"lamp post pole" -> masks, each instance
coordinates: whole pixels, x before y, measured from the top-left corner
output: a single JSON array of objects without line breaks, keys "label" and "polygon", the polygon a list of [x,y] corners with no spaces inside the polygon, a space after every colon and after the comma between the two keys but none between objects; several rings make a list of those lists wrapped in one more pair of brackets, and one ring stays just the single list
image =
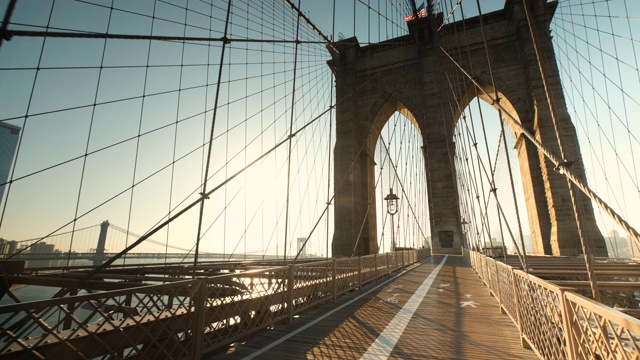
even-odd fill
[{"label": "lamp post pole", "polygon": [[393,193],[393,189],[390,187],[390,192],[384,199],[387,203],[387,211],[390,216],[391,214],[391,238],[393,250],[394,252],[396,247],[394,234],[395,230],[394,223],[394,215],[398,213],[397,204],[397,200],[400,198],[395,194]]},{"label": "lamp post pole", "polygon": [[468,228],[467,228],[469,224],[465,219],[463,216],[461,223],[461,226],[462,230],[464,243],[467,248],[471,248],[471,246],[469,242],[469,239],[467,238]]},{"label": "lamp post pole", "polygon": [[395,251],[396,245],[394,237],[395,230],[394,223],[394,216],[395,215],[391,214],[391,237],[392,251]]}]

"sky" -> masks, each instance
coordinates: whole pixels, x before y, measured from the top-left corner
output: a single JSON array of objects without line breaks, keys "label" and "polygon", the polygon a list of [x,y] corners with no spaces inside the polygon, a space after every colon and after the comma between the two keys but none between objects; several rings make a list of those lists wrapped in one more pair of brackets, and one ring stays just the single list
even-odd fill
[{"label": "sky", "polygon": [[[282,144],[254,166],[214,193],[206,203],[201,231],[203,251],[230,253],[283,253],[286,232],[288,254],[296,250],[293,239],[311,234],[308,253],[325,255],[332,235],[333,214],[321,215],[333,192],[334,180],[328,169],[334,138],[330,114],[332,77],[326,62],[330,57],[322,44],[302,44],[298,49],[294,97],[294,44],[232,42],[222,55],[221,42],[204,43],[133,40],[15,38],[0,47],[0,120],[23,128],[10,191],[3,198],[0,237],[18,240],[38,238],[55,231],[63,232],[94,226],[105,220],[139,235],[198,198],[206,170],[209,134],[214,126],[207,190],[214,187],[278,144]],[[560,2],[552,29],[569,111],[576,124],[589,179],[598,193],[638,228],[638,160],[638,123],[633,117],[639,108],[637,63],[640,16],[638,6],[623,0],[594,5],[572,0]],[[99,0],[19,0],[9,28],[15,29],[65,31],[176,36],[222,37],[227,2],[186,1],[116,0]],[[356,36],[362,45],[406,34],[402,5],[378,0],[336,1],[335,22],[332,1],[302,1],[301,9],[326,34],[335,38]],[[294,12],[282,1],[234,1],[228,37],[258,39],[295,39],[297,24]],[[182,248],[191,248],[197,239],[198,215],[197,207],[152,238]],[[503,7],[503,0],[482,1],[483,14]],[[110,249],[122,248],[136,237],[114,236]],[[77,234],[75,247],[89,247],[94,235]],[[616,227],[598,211],[597,217],[604,234]],[[379,234],[388,224],[378,195]],[[466,18],[478,13],[474,1],[463,1]],[[299,33],[301,39],[318,40],[304,23]],[[379,187],[386,188],[394,181],[386,174]],[[311,123],[292,139],[289,153],[288,135]],[[149,245],[148,251],[166,251],[160,245]],[[0,13],[4,13],[9,0],[0,0]],[[68,235],[58,247],[70,247]],[[448,13],[452,6],[446,2],[440,9]],[[450,20],[461,19],[458,7]],[[402,152],[399,142],[391,152]],[[415,141],[407,152],[417,151]]]}]

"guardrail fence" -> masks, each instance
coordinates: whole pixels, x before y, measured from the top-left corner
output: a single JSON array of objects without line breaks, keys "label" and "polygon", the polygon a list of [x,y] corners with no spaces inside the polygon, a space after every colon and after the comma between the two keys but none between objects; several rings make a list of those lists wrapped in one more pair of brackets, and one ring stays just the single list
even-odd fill
[{"label": "guardrail fence", "polygon": [[511,267],[477,252],[463,249],[464,256],[487,286],[500,305],[500,310],[508,315],[517,326],[524,346],[531,347],[541,359],[640,359],[640,321],[630,316],[604,305],[549,282]]},{"label": "guardrail fence", "polygon": [[144,359],[187,359],[200,358],[203,354],[244,339],[279,322],[292,322],[294,316],[320,304],[337,300],[337,296],[351,291],[429,256],[430,248],[351,258],[346,258],[304,263],[212,277],[98,293],[84,294],[41,301],[0,306],[0,358],[44,358],[89,359],[137,358]]}]

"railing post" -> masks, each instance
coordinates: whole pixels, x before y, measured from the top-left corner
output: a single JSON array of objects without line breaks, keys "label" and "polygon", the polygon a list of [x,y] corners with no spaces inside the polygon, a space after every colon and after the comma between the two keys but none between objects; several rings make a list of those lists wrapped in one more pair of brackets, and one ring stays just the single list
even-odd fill
[{"label": "railing post", "polygon": [[394,254],[395,262],[394,270],[398,270],[399,268],[399,259],[397,250]]},{"label": "railing post", "polygon": [[517,325],[520,337],[521,345],[524,348],[531,348],[527,342],[524,337],[522,326],[521,309],[521,303],[519,295],[517,282],[516,277],[517,277],[513,268],[510,269],[512,277],[514,298],[516,305],[516,311]]},{"label": "railing post", "polygon": [[483,280],[486,285],[490,287],[489,283],[487,278],[488,278],[487,264],[487,260],[486,256],[483,256],[482,259],[481,264],[482,262],[482,270],[483,268],[482,274]]},{"label": "railing post", "polygon": [[362,256],[359,256],[358,259],[358,286],[361,291],[363,285],[362,282]]},{"label": "railing post", "polygon": [[497,292],[496,296],[498,300],[500,312],[502,314],[506,313],[505,312],[502,305],[501,287],[500,280],[500,273],[498,267],[498,261],[494,261],[495,269],[495,277],[497,284]]},{"label": "railing post", "polygon": [[[67,307],[68,314],[65,317],[63,324],[63,329],[66,330],[70,329],[72,326],[72,316],[76,308],[76,304],[75,302],[71,302]],[[78,289],[76,288],[72,288],[69,292],[70,297],[78,294]]]},{"label": "railing post", "polygon": [[333,286],[332,295],[332,301],[335,303],[337,300],[337,270],[336,259],[333,259],[332,266],[332,282]]},{"label": "railing post", "polygon": [[493,283],[491,275],[491,263],[495,261],[492,259],[487,258],[486,260],[487,262],[487,285],[489,289],[489,295],[494,297],[497,298],[497,295],[494,291],[492,294],[493,287],[492,289]]},{"label": "railing post", "polygon": [[377,255],[378,254],[374,255],[374,260],[375,276],[375,277],[376,282],[379,277],[378,272],[377,259]]},{"label": "railing post", "polygon": [[[293,299],[294,287],[294,265],[289,265],[288,273],[287,296],[287,303],[288,323],[291,324],[293,323],[294,309]],[[334,262],[335,265],[335,259]],[[335,273],[334,276],[335,279]]]},{"label": "railing post", "polygon": [[562,316],[564,329],[563,334],[566,345],[567,351],[567,359],[572,360],[577,359],[578,353],[577,348],[578,344],[576,343],[575,338],[573,332],[573,328],[570,315],[571,313],[569,302],[565,295],[565,290],[561,288],[560,293],[562,306],[561,307]]},{"label": "railing post", "polygon": [[387,271],[387,275],[390,275],[391,271],[390,273],[390,268],[389,253],[386,253],[386,263]]},{"label": "railing post", "polygon": [[207,293],[207,288],[208,284],[205,278],[194,283],[194,297],[192,298],[194,306],[194,328],[192,329],[193,335],[193,350],[194,359],[199,359],[202,357],[203,345],[203,338],[205,326],[205,312]]}]

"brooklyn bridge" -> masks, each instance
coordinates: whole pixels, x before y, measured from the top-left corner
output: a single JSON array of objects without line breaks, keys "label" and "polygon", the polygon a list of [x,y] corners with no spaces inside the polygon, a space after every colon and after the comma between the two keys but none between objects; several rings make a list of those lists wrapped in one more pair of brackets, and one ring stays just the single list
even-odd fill
[{"label": "brooklyn bridge", "polygon": [[628,0],[263,0],[0,0],[0,297],[0,359],[252,359],[343,358],[446,359],[640,359],[640,139],[640,5]]}]

